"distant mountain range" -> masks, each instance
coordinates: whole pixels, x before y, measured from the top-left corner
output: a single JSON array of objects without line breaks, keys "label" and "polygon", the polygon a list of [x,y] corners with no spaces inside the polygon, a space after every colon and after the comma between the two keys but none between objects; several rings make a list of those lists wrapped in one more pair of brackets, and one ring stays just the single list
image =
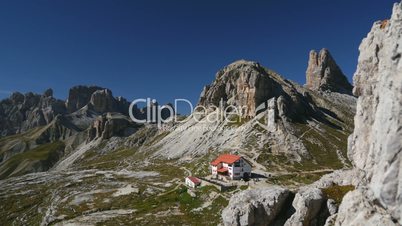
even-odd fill
[{"label": "distant mountain range", "polygon": [[[219,105],[219,101],[223,101],[225,105],[246,106],[247,111],[243,113],[239,119],[244,125],[238,126],[250,131],[246,137],[242,134],[230,134],[232,130],[225,130],[226,124],[222,123],[219,125],[222,135],[216,134],[216,129],[204,133],[199,130],[174,130],[179,126],[197,126],[192,119],[182,124],[178,123],[169,124],[171,133],[155,145],[160,149],[155,153],[170,158],[177,158],[183,155],[204,154],[212,148],[221,147],[216,152],[228,150],[242,150],[247,153],[251,147],[258,149],[263,157],[283,155],[291,161],[300,162],[304,159],[308,161],[317,161],[317,168],[328,167],[324,164],[319,166],[321,160],[315,159],[313,151],[328,152],[328,156],[339,160],[336,168],[342,168],[346,164],[346,138],[353,128],[351,118],[354,113],[355,98],[349,94],[352,88],[331,56],[328,50],[323,49],[318,56],[312,52],[307,71],[307,86],[303,87],[282,77],[276,73],[263,67],[258,63],[241,60],[229,65],[217,73],[215,81],[210,85],[205,87],[200,97],[199,106]],[[128,116],[129,102],[122,97],[114,97],[109,89],[95,86],[77,86],[70,89],[67,101],[54,99],[52,89],[48,89],[42,94],[27,93],[23,94],[17,92],[0,102],[0,131],[3,136],[15,135],[13,139],[1,139],[1,166],[6,168],[0,174],[3,178],[13,175],[46,170],[75,151],[77,147],[95,139],[108,139],[115,136],[128,137],[144,126],[131,121]],[[43,164],[36,164],[34,168],[28,163],[26,168],[16,165],[5,167],[16,156],[25,155],[47,143],[61,142],[64,149],[57,150],[57,158],[42,160]],[[275,125],[265,134],[254,128],[253,119],[257,115],[256,108],[264,102],[273,106],[273,121]],[[147,110],[134,107],[133,111],[137,118],[145,118]],[[182,141],[182,137],[195,140],[189,145]],[[30,139],[21,139],[29,133]],[[268,121],[265,116],[262,120]],[[265,107],[262,111],[268,111]],[[223,136],[226,140],[220,140]]]}]

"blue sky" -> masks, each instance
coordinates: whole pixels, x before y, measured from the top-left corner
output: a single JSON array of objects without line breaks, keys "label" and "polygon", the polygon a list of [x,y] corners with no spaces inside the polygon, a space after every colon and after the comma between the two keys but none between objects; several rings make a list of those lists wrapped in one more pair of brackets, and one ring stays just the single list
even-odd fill
[{"label": "blue sky", "polygon": [[128,99],[152,97],[163,103],[172,101],[176,98],[187,98],[196,103],[203,86],[210,83],[219,69],[238,59],[254,60],[292,80],[304,84],[308,54],[311,49],[328,48],[344,72],[351,79],[356,67],[359,44],[369,31],[374,21],[387,18],[391,15],[392,5],[397,0],[339,0],[335,1],[325,0],[296,1],[292,0],[253,0],[247,1],[225,0],[205,0],[201,1],[175,0],[126,1],[122,0],[107,1],[99,0],[37,0],[17,1],[0,1],[0,98],[6,98],[10,91],[26,92],[30,91],[42,93],[48,87],[53,88],[57,98],[65,99],[69,88],[78,84],[103,86],[111,89],[115,95],[123,96]]}]

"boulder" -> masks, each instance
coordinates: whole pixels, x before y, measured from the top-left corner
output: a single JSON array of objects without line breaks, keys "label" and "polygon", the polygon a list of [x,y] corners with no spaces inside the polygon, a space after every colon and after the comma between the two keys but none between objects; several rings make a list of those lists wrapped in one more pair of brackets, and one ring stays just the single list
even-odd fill
[{"label": "boulder", "polygon": [[285,226],[302,226],[317,225],[317,217],[322,207],[323,203],[325,199],[321,190],[316,188],[305,187],[307,188],[303,188],[296,194],[292,204],[296,212],[286,221]]},{"label": "boulder", "polygon": [[336,204],[335,200],[331,199],[328,199],[326,204],[330,215],[332,215],[336,214],[338,210],[338,206]]},{"label": "boulder", "polygon": [[357,190],[347,193],[344,198],[339,208],[339,211],[337,215],[335,225],[338,226],[344,225],[363,226],[393,226],[397,224],[393,221],[391,217],[384,209],[379,206],[375,204],[375,200],[369,197],[366,193],[370,192],[359,189]]},{"label": "boulder", "polygon": [[286,189],[281,187],[270,187],[268,188],[263,188],[243,191],[235,194],[232,196],[227,207],[222,212],[223,224],[232,226],[237,225],[269,225],[273,222],[280,212],[288,197],[290,192]]}]

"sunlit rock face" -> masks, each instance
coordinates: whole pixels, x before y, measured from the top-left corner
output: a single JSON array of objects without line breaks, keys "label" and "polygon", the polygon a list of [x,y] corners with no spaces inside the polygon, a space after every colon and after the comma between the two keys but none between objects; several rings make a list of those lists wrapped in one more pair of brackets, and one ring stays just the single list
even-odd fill
[{"label": "sunlit rock face", "polygon": [[256,62],[240,60],[227,66],[218,72],[215,79],[211,85],[205,86],[200,98],[198,105],[208,107],[213,106],[222,107],[232,106],[237,108],[240,114],[244,117],[253,117],[262,110],[268,109],[268,100],[272,98],[280,98],[282,106],[287,105],[288,111],[284,112],[289,118],[309,116],[315,113],[309,104],[307,99],[295,85],[274,72],[265,68]]},{"label": "sunlit rock face", "polygon": [[281,92],[281,88],[264,69],[262,66],[255,62],[241,60],[233,63],[224,68],[217,73],[215,81],[210,86],[206,86],[200,98],[199,104],[205,106],[211,106],[209,105],[219,106],[220,101],[223,101],[226,105],[240,106],[244,107],[243,115],[252,117],[255,116],[255,111],[259,104],[260,104]]},{"label": "sunlit rock face", "polygon": [[[393,13],[389,21],[379,21],[374,24],[370,32],[360,45],[360,53],[357,70],[354,76],[354,94],[358,96],[357,108],[354,133],[350,136],[348,154],[354,165],[365,172],[367,182],[356,191],[344,199],[340,209],[341,215],[337,220],[339,224],[352,225],[359,220],[351,216],[366,216],[368,223],[365,225],[373,225],[378,222],[392,224],[390,217],[396,222],[402,223],[402,143],[402,65],[401,61],[402,47],[402,3],[394,4]],[[378,211],[370,212],[369,208],[383,208],[384,212]],[[356,197],[363,201],[356,203]]]},{"label": "sunlit rock face", "polygon": [[314,50],[310,51],[308,66],[306,73],[306,87],[312,90],[330,91],[350,94],[352,91],[352,85],[348,81],[346,77],[333,58],[330,53],[327,49],[323,49],[318,53]]}]

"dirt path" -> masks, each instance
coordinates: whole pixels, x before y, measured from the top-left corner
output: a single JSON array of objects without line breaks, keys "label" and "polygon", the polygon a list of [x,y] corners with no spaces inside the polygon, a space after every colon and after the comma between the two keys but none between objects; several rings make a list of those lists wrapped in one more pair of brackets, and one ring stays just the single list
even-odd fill
[{"label": "dirt path", "polygon": [[305,174],[322,173],[331,173],[335,170],[331,169],[318,169],[320,170],[304,171],[290,172],[286,172],[282,173],[278,172],[277,175],[282,176],[286,175],[301,174]]},{"label": "dirt path", "polygon": [[184,167],[179,167],[182,169],[185,171],[186,171],[187,175],[188,176],[192,176],[192,172],[188,169]]}]

